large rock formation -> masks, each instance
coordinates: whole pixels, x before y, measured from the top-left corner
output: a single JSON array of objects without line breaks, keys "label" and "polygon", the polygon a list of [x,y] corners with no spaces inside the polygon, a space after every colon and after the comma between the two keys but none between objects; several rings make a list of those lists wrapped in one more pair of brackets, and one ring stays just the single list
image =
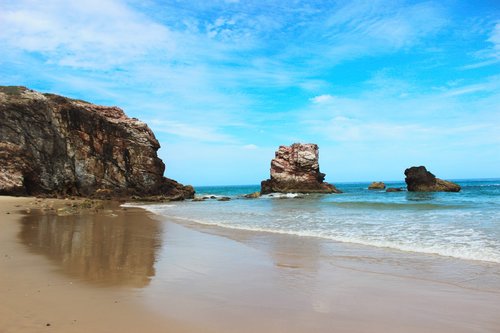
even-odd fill
[{"label": "large rock formation", "polygon": [[318,160],[319,158],[318,146],[315,144],[305,144],[295,143],[290,146],[280,146],[278,150],[275,154],[275,158],[271,162],[271,167],[270,172],[271,178],[261,182],[261,194],[266,194],[274,192],[289,193],[342,193],[331,184],[324,182],[325,174],[320,172]]},{"label": "large rock formation", "polygon": [[459,185],[452,182],[443,180],[435,177],[435,175],[430,172],[423,166],[417,167],[412,167],[405,170],[405,182],[406,182],[408,191],[423,192],[458,192],[462,189]]},{"label": "large rock formation", "polygon": [[163,177],[164,164],[156,154],[160,146],[153,133],[146,124],[134,118],[128,118],[120,108],[100,106],[51,94],[44,94],[22,87],[0,87],[0,195],[69,195],[92,196],[98,194],[104,194],[115,197],[137,195],[142,197],[151,196],[163,196],[173,200],[194,197],[194,189],[190,186],[184,186],[170,179]]}]

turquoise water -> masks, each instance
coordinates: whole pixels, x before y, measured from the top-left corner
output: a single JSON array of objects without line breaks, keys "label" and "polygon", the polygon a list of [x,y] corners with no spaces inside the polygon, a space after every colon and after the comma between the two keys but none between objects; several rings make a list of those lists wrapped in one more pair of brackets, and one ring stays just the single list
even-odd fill
[{"label": "turquoise water", "polygon": [[[146,205],[145,208],[158,214],[186,221],[228,228],[323,238],[337,241],[454,257],[463,259],[487,261],[500,263],[500,179],[455,181],[463,187],[460,193],[424,193],[372,191],[367,190],[369,183],[343,183],[334,184],[345,193],[328,195],[308,194],[267,195],[257,199],[243,199],[242,195],[258,191],[260,186],[241,186],[197,187],[197,196],[229,196],[233,200],[224,202],[213,200],[198,202],[187,201],[163,204]],[[390,187],[405,187],[404,183],[385,183]]]}]

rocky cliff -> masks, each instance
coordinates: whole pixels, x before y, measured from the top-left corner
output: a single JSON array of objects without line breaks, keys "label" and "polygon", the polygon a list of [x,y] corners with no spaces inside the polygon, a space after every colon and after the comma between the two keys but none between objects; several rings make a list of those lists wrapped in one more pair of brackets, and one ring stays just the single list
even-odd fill
[{"label": "rocky cliff", "polygon": [[278,150],[275,154],[275,158],[271,161],[270,178],[261,182],[261,194],[266,194],[274,192],[289,193],[341,193],[334,186],[328,183],[324,182],[325,174],[320,172],[319,167],[319,153],[317,144],[305,144],[295,143],[290,146],[280,146]]},{"label": "rocky cliff", "polygon": [[105,195],[114,197],[127,196],[161,196],[172,199],[192,198],[195,192],[191,186],[185,186],[163,176],[165,165],[156,155],[160,146],[154,135],[147,125],[137,119],[127,117],[120,108],[100,106],[51,94],[44,94],[22,87],[0,87],[0,195],[65,195],[96,196]]},{"label": "rocky cliff", "polygon": [[411,167],[405,170],[405,181],[407,185],[408,191],[419,192],[458,192],[462,189],[459,185],[452,182],[443,180],[435,177],[435,175],[430,172],[423,166],[417,167]]}]

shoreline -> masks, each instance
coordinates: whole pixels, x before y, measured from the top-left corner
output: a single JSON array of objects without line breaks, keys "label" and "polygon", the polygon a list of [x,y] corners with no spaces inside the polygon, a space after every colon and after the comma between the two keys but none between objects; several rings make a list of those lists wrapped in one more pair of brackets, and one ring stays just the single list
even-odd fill
[{"label": "shoreline", "polygon": [[129,332],[141,330],[151,332],[305,332],[309,331],[326,332],[334,330],[345,332],[498,332],[500,328],[500,265],[475,265],[458,259],[452,260],[359,247],[289,235],[265,235],[253,232],[238,232],[181,224],[142,209],[113,209],[106,213],[44,218],[34,215],[28,218],[18,213],[36,199],[0,197],[0,296],[3,301],[0,307],[0,332],[37,332],[43,329],[59,332],[110,332],[118,330]]},{"label": "shoreline", "polygon": [[[500,297],[500,263],[490,261],[466,259],[443,255],[435,253],[428,253],[413,251],[408,251],[390,247],[381,247],[368,244],[363,244],[352,242],[347,242],[314,236],[283,233],[271,231],[234,228],[218,225],[200,223],[185,219],[169,217],[168,220],[196,231],[230,239],[264,252],[269,252],[267,245],[277,239],[282,243],[288,242],[293,244],[287,251],[298,251],[296,244],[308,244],[322,248],[325,257],[330,258],[330,264],[336,267],[349,270],[425,281],[452,285],[461,288],[498,293]],[[461,276],[457,276],[435,269],[442,266],[446,271],[455,268],[458,273],[467,269],[470,275],[474,271],[481,276],[480,282],[477,278],[464,280]],[[146,209],[153,219],[161,220],[167,218]],[[414,267],[421,267],[432,263],[433,272],[423,271]],[[296,268],[296,264],[284,263],[276,263],[276,266]],[[431,278],[428,273],[433,273]],[[129,206],[139,208],[141,206]]]},{"label": "shoreline", "polygon": [[[320,241],[344,244],[347,246],[356,247],[364,247],[371,248],[375,251],[382,250],[388,252],[398,252],[424,256],[429,256],[454,260],[466,261],[471,263],[475,263],[489,265],[500,265],[500,261],[481,259],[475,259],[465,256],[461,256],[447,255],[436,252],[428,252],[410,249],[411,248],[406,249],[402,247],[399,248],[394,246],[384,245],[376,245],[373,243],[351,240],[341,240],[333,238],[317,236],[317,235],[287,232],[270,229],[253,229],[240,227],[236,227],[218,224],[205,223],[177,217],[169,217],[169,219],[173,220],[177,223],[193,227],[193,229],[208,231],[213,230],[212,234],[219,235],[227,234],[222,230],[227,230],[228,234],[232,232],[236,233],[240,232],[244,233],[267,234],[278,236],[297,238],[307,238],[316,239]],[[131,205],[126,207],[144,208],[141,206],[137,206]],[[154,216],[159,214],[151,212]],[[219,232],[214,230],[220,230]]]},{"label": "shoreline", "polygon": [[[410,244],[402,242],[386,241],[378,239],[363,238],[359,236],[355,236],[320,234],[316,232],[288,229],[282,229],[270,227],[256,227],[249,224],[231,224],[210,220],[196,219],[192,217],[177,216],[168,218],[174,220],[180,224],[192,226],[201,230],[227,230],[227,233],[237,233],[242,232],[271,234],[276,235],[282,235],[292,237],[300,237],[313,238],[324,241],[345,244],[349,246],[368,247],[376,250],[380,249],[388,251],[400,251],[404,253],[427,256],[437,256],[441,258],[446,258],[484,264],[500,265],[500,259],[497,252],[494,253],[490,251],[471,252],[457,248],[443,246],[439,243],[436,243],[431,246],[429,244],[420,245]],[[142,208],[147,210],[151,213],[161,215],[157,210],[149,207],[160,206],[164,204],[168,206],[184,205],[183,209],[189,211],[190,207],[190,202],[180,203],[156,203],[142,202],[132,203],[128,202],[122,205],[128,207]],[[196,208],[204,203],[195,203],[192,207]],[[234,200],[241,200],[240,197]],[[255,200],[263,200],[261,199],[252,199]]]}]

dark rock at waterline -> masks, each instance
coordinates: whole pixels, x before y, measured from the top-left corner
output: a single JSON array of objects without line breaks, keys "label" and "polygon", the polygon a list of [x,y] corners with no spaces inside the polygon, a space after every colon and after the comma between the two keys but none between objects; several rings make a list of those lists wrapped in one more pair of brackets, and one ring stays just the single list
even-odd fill
[{"label": "dark rock at waterline", "polygon": [[324,182],[325,174],[320,172],[319,167],[319,153],[317,144],[307,144],[295,143],[290,146],[280,146],[278,150],[275,154],[275,158],[271,161],[270,178],[261,182],[261,194],[267,194],[275,192],[286,193],[342,193],[331,184]]},{"label": "dark rock at waterline", "polygon": [[229,201],[232,199],[229,197],[220,197],[222,198],[218,198],[217,201]]},{"label": "dark rock at waterline", "polygon": [[386,187],[385,183],[381,182],[373,182],[369,185],[368,189],[371,190],[382,190],[386,188]]},{"label": "dark rock at waterline", "polygon": [[448,181],[437,178],[423,166],[417,167],[411,167],[405,170],[405,182],[406,182],[408,191],[415,192],[458,192],[462,189],[458,184]]},{"label": "dark rock at waterline", "polygon": [[259,198],[261,194],[259,194],[261,193],[257,191],[257,192],[252,193],[244,195],[243,197],[249,199]]},{"label": "dark rock at waterline", "polygon": [[44,94],[22,87],[11,87],[0,86],[0,195],[84,196],[104,198],[115,197],[156,197],[162,200],[180,200],[194,197],[194,189],[190,186],[185,186],[163,176],[165,165],[156,154],[160,146],[153,133],[146,124],[134,118],[128,118],[120,108],[101,106],[52,94]]},{"label": "dark rock at waterline", "polygon": [[401,188],[388,188],[387,187],[386,192],[400,192],[404,190]]}]

